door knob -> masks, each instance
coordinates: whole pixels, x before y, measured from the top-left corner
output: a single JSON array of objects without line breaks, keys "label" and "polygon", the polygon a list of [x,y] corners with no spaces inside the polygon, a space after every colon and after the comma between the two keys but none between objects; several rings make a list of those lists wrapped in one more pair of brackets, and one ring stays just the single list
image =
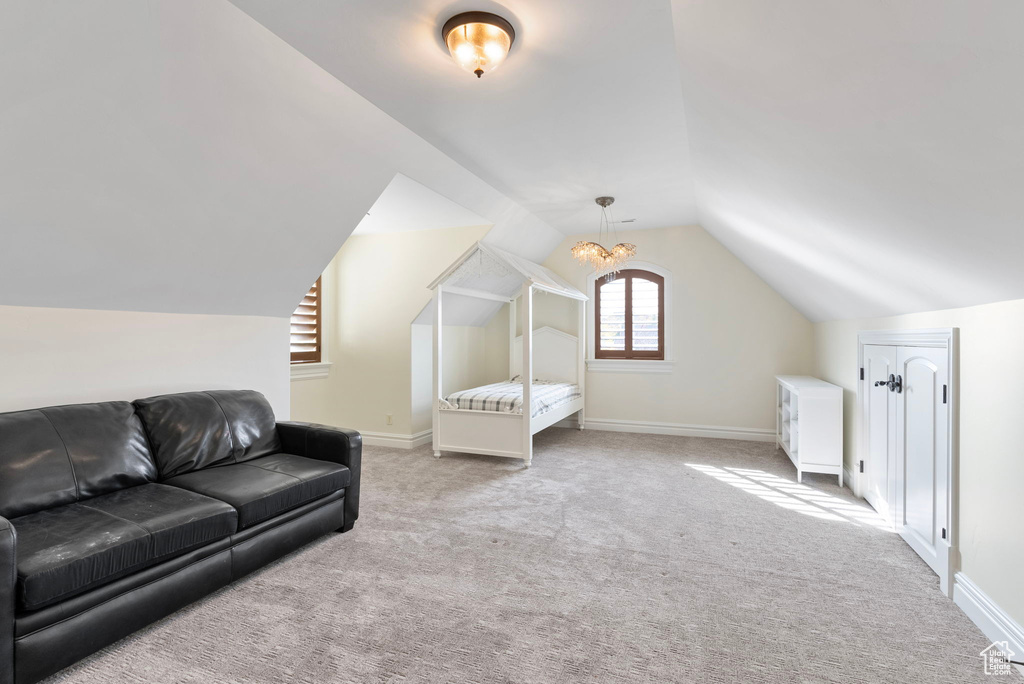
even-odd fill
[{"label": "door knob", "polygon": [[875,387],[882,386],[886,386],[890,392],[902,393],[902,377],[894,374],[890,374],[888,380],[879,380],[874,383]]}]

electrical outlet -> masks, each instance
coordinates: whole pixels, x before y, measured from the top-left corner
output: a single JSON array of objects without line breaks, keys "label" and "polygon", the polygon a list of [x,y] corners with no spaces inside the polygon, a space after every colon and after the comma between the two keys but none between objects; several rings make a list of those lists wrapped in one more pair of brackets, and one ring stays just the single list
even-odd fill
[{"label": "electrical outlet", "polygon": [[393,414],[385,414],[386,420],[386,424],[388,425],[392,425],[393,423]]}]

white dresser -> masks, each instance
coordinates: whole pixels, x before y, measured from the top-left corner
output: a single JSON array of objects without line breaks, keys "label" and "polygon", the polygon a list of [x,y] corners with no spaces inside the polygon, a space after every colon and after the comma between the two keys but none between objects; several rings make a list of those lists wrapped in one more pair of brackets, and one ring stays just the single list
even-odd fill
[{"label": "white dresser", "polygon": [[843,391],[840,387],[809,376],[777,376],[777,443],[787,454],[797,469],[798,482],[802,481],[802,475],[805,471],[838,475],[839,486],[843,487]]}]

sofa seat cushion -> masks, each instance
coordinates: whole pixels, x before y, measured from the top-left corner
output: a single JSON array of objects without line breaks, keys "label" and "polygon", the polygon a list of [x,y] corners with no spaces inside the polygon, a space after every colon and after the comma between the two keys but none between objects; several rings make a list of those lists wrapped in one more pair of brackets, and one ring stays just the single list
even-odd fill
[{"label": "sofa seat cushion", "polygon": [[288,454],[279,453],[236,464],[198,470],[168,479],[164,484],[180,487],[226,502],[238,510],[238,526],[240,530],[347,487],[350,481],[350,469],[337,464]]},{"label": "sofa seat cushion", "polygon": [[183,554],[190,550],[229,536],[237,531],[237,512],[224,502],[181,489],[158,484],[145,484],[98,497],[22,516],[11,521],[17,533],[18,606],[21,611],[35,610],[85,592],[148,566]]}]

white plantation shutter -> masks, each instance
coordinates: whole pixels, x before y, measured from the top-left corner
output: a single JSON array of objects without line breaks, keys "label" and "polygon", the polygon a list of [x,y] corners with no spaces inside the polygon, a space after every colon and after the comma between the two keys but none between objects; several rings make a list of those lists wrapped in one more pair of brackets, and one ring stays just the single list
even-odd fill
[{"label": "white plantation shutter", "polygon": [[626,345],[626,318],[625,279],[620,279],[603,285],[600,289],[601,303],[600,332],[600,349],[605,350],[625,351]]},{"label": "white plantation shutter", "polygon": [[290,317],[290,347],[292,363],[317,363],[321,361],[322,338],[322,320],[321,279],[319,277]]},{"label": "white plantation shutter", "polygon": [[659,284],[637,276],[632,279],[632,349],[638,351],[650,351],[657,352],[659,348],[660,328]]},{"label": "white plantation shutter", "polygon": [[611,280],[603,279],[596,284],[596,323],[597,329],[595,354],[596,358],[664,359],[664,278],[654,273],[637,269],[629,269],[618,272]]}]

